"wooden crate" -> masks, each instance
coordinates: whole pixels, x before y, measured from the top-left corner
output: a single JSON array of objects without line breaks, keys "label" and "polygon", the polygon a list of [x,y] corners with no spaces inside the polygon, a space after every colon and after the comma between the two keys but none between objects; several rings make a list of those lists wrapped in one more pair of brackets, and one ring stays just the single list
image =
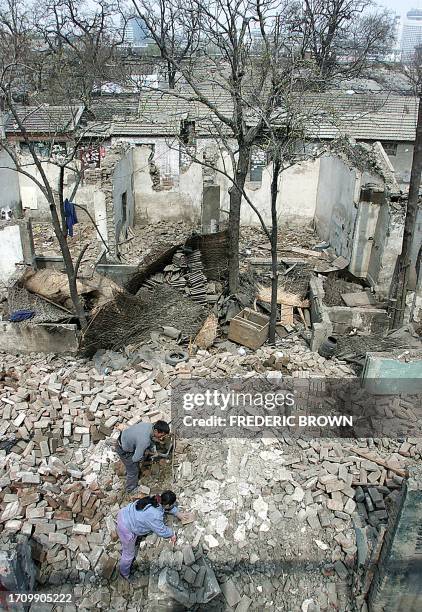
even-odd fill
[{"label": "wooden crate", "polygon": [[252,349],[258,349],[267,340],[269,328],[269,317],[259,313],[249,308],[245,308],[230,321],[229,332],[228,339]]}]

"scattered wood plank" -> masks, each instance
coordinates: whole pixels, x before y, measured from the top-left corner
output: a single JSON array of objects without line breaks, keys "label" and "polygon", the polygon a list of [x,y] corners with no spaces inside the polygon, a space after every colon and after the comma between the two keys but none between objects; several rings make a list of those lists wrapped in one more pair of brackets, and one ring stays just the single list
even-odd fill
[{"label": "scattered wood plank", "polygon": [[[281,257],[283,258],[278,258],[277,263],[279,267],[282,264],[290,266],[294,264],[294,265],[307,264],[307,260],[303,259],[286,257]],[[271,258],[259,257],[253,257],[247,260],[248,264],[252,265],[261,266],[271,266],[272,262]]]},{"label": "scattered wood plank", "polygon": [[292,325],[294,324],[293,313],[293,306],[292,306],[285,304],[281,304],[281,314],[280,323],[284,325]]},{"label": "scattered wood plank", "polygon": [[202,349],[208,349],[214,342],[217,335],[218,320],[214,313],[211,313],[207,318],[204,323],[197,335],[194,341],[197,346]]},{"label": "scattered wood plank", "polygon": [[391,471],[404,478],[408,477],[407,476],[407,471],[403,469],[396,467],[391,461],[387,461],[370,452],[354,447],[350,449],[353,453],[381,466]]},{"label": "scattered wood plank", "polygon": [[304,248],[291,246],[293,247],[283,248],[282,247],[281,252],[289,252],[301,255],[309,256],[319,258],[322,256],[322,252]]},{"label": "scattered wood plank", "polygon": [[299,307],[297,308],[300,318],[301,318],[303,323],[304,323],[305,329],[308,329],[308,325],[304,315],[303,311],[301,307]]},{"label": "scattered wood plank", "polygon": [[[302,300],[299,296],[295,294],[289,293],[281,289],[279,289],[277,293],[277,303],[291,306],[295,307],[306,308],[310,306],[309,300]],[[262,286],[258,288],[257,298],[261,301],[271,303],[271,288],[267,288]]]}]

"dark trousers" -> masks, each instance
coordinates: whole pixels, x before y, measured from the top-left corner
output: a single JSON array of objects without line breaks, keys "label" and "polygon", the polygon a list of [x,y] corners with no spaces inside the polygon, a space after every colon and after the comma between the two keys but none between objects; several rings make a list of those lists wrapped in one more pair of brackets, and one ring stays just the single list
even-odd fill
[{"label": "dark trousers", "polygon": [[116,446],[116,451],[120,459],[124,465],[126,469],[126,490],[129,491],[137,487],[139,478],[139,462],[133,462],[132,460],[133,452],[125,452],[118,443]]}]

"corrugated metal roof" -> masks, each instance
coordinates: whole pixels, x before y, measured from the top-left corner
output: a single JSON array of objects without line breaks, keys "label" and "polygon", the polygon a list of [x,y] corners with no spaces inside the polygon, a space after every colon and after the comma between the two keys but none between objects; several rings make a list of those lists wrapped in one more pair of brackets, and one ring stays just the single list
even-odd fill
[{"label": "corrugated metal roof", "polygon": [[[42,104],[38,106],[20,106],[16,109],[19,118],[28,133],[45,134],[65,134],[73,131],[78,124],[84,109],[84,106],[53,106],[46,104]],[[9,112],[5,125],[5,130],[7,134],[20,134],[20,129],[13,115]]]}]

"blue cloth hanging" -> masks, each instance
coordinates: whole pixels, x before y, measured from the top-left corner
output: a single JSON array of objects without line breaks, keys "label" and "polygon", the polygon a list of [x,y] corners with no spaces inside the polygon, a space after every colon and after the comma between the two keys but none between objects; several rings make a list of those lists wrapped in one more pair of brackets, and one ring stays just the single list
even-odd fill
[{"label": "blue cloth hanging", "polygon": [[64,202],[64,211],[67,229],[67,235],[73,238],[73,227],[78,221],[77,217],[76,212],[75,204],[71,202],[66,198]]}]

